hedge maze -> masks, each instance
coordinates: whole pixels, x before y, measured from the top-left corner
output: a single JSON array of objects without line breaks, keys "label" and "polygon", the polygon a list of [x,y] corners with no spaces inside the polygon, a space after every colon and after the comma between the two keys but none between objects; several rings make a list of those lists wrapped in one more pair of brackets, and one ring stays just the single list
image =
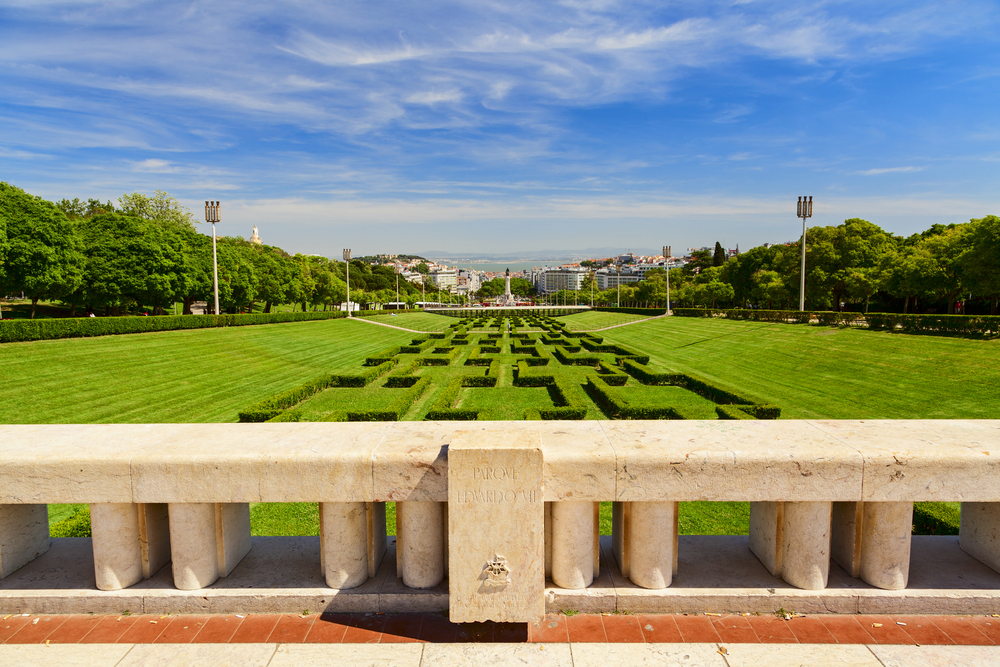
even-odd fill
[{"label": "hedge maze", "polygon": [[594,334],[566,332],[564,323],[545,315],[491,314],[455,320],[444,332],[419,335],[406,345],[396,346],[367,357],[356,373],[323,375],[254,404],[239,412],[240,422],[319,421],[659,419],[778,419],[781,409],[694,375],[658,371],[650,367],[650,356],[621,345],[609,344]]}]

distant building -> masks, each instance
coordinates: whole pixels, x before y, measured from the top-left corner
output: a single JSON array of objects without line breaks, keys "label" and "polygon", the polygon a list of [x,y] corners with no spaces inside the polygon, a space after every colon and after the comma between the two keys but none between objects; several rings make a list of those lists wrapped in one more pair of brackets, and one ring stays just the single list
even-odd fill
[{"label": "distant building", "polygon": [[546,293],[557,292],[563,290],[577,291],[581,289],[584,280],[588,272],[586,268],[578,267],[562,267],[555,269],[547,269],[541,272],[539,283],[536,283],[536,289],[541,292]]},{"label": "distant building", "polygon": [[256,225],[253,228],[252,235],[249,240],[250,243],[256,245],[263,245],[258,233],[258,229]]},{"label": "distant building", "polygon": [[623,284],[634,283],[641,281],[643,276],[637,272],[614,272],[603,269],[595,272],[595,276],[596,286],[598,290],[603,291],[609,289],[614,289]]},{"label": "distant building", "polygon": [[439,269],[428,274],[428,280],[439,289],[454,289],[458,283],[456,270],[452,269]]}]

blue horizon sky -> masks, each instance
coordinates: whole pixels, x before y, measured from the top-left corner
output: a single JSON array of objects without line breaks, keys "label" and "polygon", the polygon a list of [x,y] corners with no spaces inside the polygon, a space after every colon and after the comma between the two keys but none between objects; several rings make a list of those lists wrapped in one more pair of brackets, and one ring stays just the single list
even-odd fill
[{"label": "blue horizon sky", "polygon": [[814,225],[837,224],[850,217],[863,217],[898,235],[1000,212],[1000,6],[990,2],[711,2],[631,3],[579,0],[548,3],[432,2],[405,4],[380,2],[66,2],[0,0],[0,178],[45,198],[115,199],[125,192],[167,190],[200,215],[204,199],[223,200],[222,234],[248,236],[256,223],[264,241],[291,251],[338,256],[345,246],[359,254],[436,250],[485,254],[547,249],[691,247],[715,244],[745,248],[799,238],[794,206],[797,195],[815,196]]}]

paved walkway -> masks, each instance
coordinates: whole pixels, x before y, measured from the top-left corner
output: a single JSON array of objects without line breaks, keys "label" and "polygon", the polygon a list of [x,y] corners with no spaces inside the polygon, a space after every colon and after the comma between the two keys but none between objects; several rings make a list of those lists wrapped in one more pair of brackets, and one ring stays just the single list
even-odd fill
[{"label": "paved walkway", "polygon": [[116,666],[161,665],[258,665],[269,667],[323,665],[350,667],[357,665],[489,665],[495,667],[511,664],[609,667],[613,665],[676,665],[732,667],[739,665],[851,665],[877,667],[964,664],[995,665],[1000,663],[1000,616],[796,616],[787,620],[773,616],[699,615],[549,614],[541,624],[452,624],[441,614],[326,614],[168,615],[8,615],[0,616],[0,665]]}]

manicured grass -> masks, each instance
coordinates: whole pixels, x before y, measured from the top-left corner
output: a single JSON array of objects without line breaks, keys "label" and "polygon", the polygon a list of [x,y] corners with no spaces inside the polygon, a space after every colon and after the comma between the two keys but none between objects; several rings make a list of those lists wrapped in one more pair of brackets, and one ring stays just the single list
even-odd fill
[{"label": "manicured grass", "polygon": [[346,320],[321,321],[31,342],[0,344],[0,419],[5,423],[136,423],[235,422],[239,409],[327,372],[357,370],[366,355],[411,340],[413,333]]},{"label": "manicured grass", "polygon": [[610,330],[602,334],[606,341],[628,345],[651,355],[651,368],[689,372],[782,407],[782,418],[869,419],[1000,419],[1000,341],[973,340],[951,337],[919,336],[813,326],[670,317]]},{"label": "manicured grass", "polygon": [[567,331],[585,331],[614,326],[645,319],[649,319],[648,316],[635,314],[623,313],[588,311],[553,318],[565,323]]},{"label": "manicured grass", "polygon": [[439,332],[458,321],[456,318],[419,311],[407,311],[395,311],[395,316],[388,314],[369,315],[359,317],[363,319],[370,319],[381,323],[410,329],[418,331],[433,332]]}]

